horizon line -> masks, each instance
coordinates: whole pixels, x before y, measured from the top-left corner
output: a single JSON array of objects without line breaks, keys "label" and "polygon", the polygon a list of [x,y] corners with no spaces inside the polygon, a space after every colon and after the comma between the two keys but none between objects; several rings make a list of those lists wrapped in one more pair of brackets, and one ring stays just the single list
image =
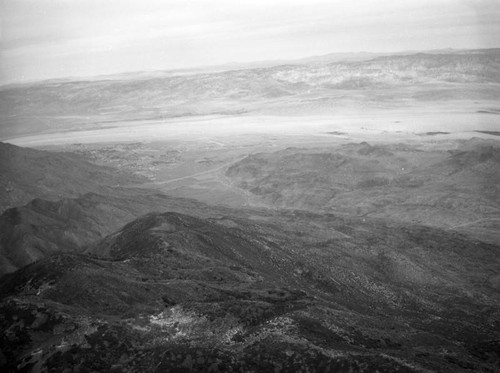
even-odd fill
[{"label": "horizon line", "polygon": [[[217,72],[227,71],[248,70],[258,68],[257,64],[268,65],[263,67],[272,67],[284,65],[288,63],[306,64],[308,59],[318,59],[334,55],[354,55],[358,54],[375,55],[374,58],[385,56],[395,55],[414,54],[430,52],[451,51],[457,52],[460,51],[482,51],[500,49],[500,45],[496,47],[478,48],[450,48],[452,47],[416,50],[403,50],[387,52],[354,51],[344,52],[330,52],[325,54],[309,55],[302,57],[290,59],[276,59],[243,61],[234,61],[212,65],[200,65],[189,67],[176,67],[161,69],[139,70],[131,70],[105,74],[56,77],[0,83],[0,89],[11,88],[25,85],[64,82],[83,82],[89,80],[114,80],[109,78],[117,77],[121,75],[144,74],[177,72],[189,73],[191,70],[193,75],[204,72],[196,70],[211,69],[223,69]],[[333,62],[342,62],[342,60],[332,61]]]}]

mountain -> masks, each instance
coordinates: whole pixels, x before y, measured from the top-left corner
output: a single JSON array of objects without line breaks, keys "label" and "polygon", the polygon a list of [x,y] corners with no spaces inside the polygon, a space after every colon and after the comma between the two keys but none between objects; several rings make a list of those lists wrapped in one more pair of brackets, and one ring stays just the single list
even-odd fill
[{"label": "mountain", "polygon": [[203,218],[170,212],[145,215],[88,247],[85,254],[60,253],[40,260],[2,278],[0,289],[2,367],[4,371],[61,370],[77,368],[81,371],[305,371],[317,372],[328,371],[493,371],[498,368],[499,283],[493,269],[499,267],[498,246],[490,245],[453,233],[427,227],[390,223],[375,219],[342,218],[334,216],[298,212],[260,213],[250,219],[234,216]]},{"label": "mountain", "polygon": [[285,108],[289,113],[291,109],[304,113],[318,113],[319,109],[330,113],[353,102],[369,104],[379,104],[381,99],[385,104],[400,108],[412,102],[461,99],[493,100],[500,97],[500,49],[467,51],[443,51],[439,53],[414,53],[375,57],[370,59],[338,61],[315,59],[306,63],[290,63],[254,68],[175,75],[160,73],[147,76],[134,74],[120,78],[80,81],[45,82],[2,88],[0,92],[0,112],[2,116],[2,138],[15,137],[40,132],[54,132],[72,129],[96,129],[134,120],[159,120],[182,116],[205,115],[230,115],[246,113],[278,113]]},{"label": "mountain", "polygon": [[10,144],[0,143],[0,186],[4,191],[0,196],[0,276],[57,252],[82,252],[87,245],[111,233],[125,224],[146,213],[167,209],[187,213],[195,211],[199,216],[211,216],[225,212],[223,208],[212,208],[188,199],[171,198],[155,190],[123,187],[119,185],[137,184],[146,179],[142,176],[138,176],[131,171],[124,172],[116,168],[106,167],[87,162],[83,157],[73,153],[50,152],[18,147]]},{"label": "mountain", "polygon": [[79,198],[54,201],[35,199],[26,205],[8,209],[0,217],[0,274],[11,272],[51,254],[59,252],[82,252],[85,246],[112,232],[139,215],[149,211],[148,206],[156,205],[159,198],[155,198],[148,204],[145,197],[130,196],[128,199],[124,196],[112,198],[92,193],[88,193]]},{"label": "mountain", "polygon": [[[401,372],[500,372],[500,229],[500,149],[493,126],[500,96],[499,49],[364,56],[328,56],[282,64],[170,73],[131,74],[80,81],[61,80],[0,88],[1,137],[13,142],[47,139],[52,148],[70,150],[74,153],[25,149],[0,142],[0,234],[0,370],[7,372]],[[148,143],[117,143],[116,133],[124,133],[128,141],[143,129],[165,133]],[[203,125],[213,126],[225,115],[234,116],[220,128],[242,124],[240,136],[202,130]],[[283,125],[283,135],[265,128],[275,120]],[[95,139],[100,143],[57,145],[62,136],[68,143]],[[308,126],[310,120],[315,131],[295,133],[295,125]],[[452,126],[470,121],[470,133]],[[217,114],[199,121],[187,116]],[[200,127],[199,136],[191,132],[192,125]],[[265,133],[252,133],[254,124]],[[202,202],[173,196],[199,198]]]},{"label": "mountain", "polygon": [[221,207],[208,206],[193,200],[169,197],[154,190],[114,188],[110,194],[87,193],[77,198],[66,198],[56,201],[51,201],[38,198],[31,201],[26,205],[7,209],[0,217],[0,276],[14,271],[42,258],[58,252],[81,253],[91,244],[116,230],[140,216],[152,212],[166,210],[187,213],[193,213],[201,217],[212,217],[224,215],[228,211]]},{"label": "mountain", "polygon": [[345,89],[368,88],[373,86],[383,88],[414,84],[445,82],[454,83],[464,83],[481,82],[499,83],[498,72],[500,68],[500,53],[497,49],[489,53],[473,54],[429,54],[421,53],[409,55],[388,56],[378,57],[367,61],[353,62],[335,62],[322,66],[311,68],[307,66],[301,67],[278,67],[275,77],[284,82],[291,83],[304,83],[314,87],[319,87]]},{"label": "mountain", "polygon": [[91,164],[75,154],[50,152],[20,147],[6,143],[0,143],[0,203],[0,212],[10,207],[24,204],[35,198],[41,198],[55,201],[65,197],[76,197],[89,192],[97,192],[104,193],[116,185],[138,182],[144,179],[137,176],[123,173],[111,168]]},{"label": "mountain", "polygon": [[[278,208],[292,208],[313,211],[336,212],[393,219],[451,228],[467,226],[471,222],[495,221],[499,219],[500,148],[496,142],[470,141],[460,141],[459,150],[425,149],[425,145],[408,146],[401,144],[385,144],[353,143],[334,148],[312,149],[290,148],[276,152],[253,154],[229,167],[226,174],[237,187],[249,192],[257,200]],[[478,231],[478,237],[485,233]]]}]

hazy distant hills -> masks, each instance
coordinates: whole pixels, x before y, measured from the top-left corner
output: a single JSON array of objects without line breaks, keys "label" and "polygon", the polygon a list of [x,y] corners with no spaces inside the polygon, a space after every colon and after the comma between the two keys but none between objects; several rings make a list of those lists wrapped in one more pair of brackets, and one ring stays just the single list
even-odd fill
[{"label": "hazy distant hills", "polygon": [[500,97],[500,49],[473,51],[444,51],[440,53],[419,53],[404,55],[381,56],[366,60],[349,60],[332,62],[328,59],[309,60],[299,63],[253,68],[190,74],[167,75],[162,73],[148,75],[132,74],[104,80],[44,82],[7,87],[0,90],[0,111],[2,115],[2,135],[6,137],[38,132],[97,127],[112,125],[120,120],[153,119],[204,114],[239,114],[272,109],[291,108],[308,112],[320,109],[333,110],[335,101],[340,107],[346,99],[362,102],[374,102],[380,99],[380,94],[369,93],[374,90],[388,93],[387,102],[399,105],[413,101],[461,99],[486,99],[493,100]]},{"label": "hazy distant hills", "polygon": [[379,57],[368,61],[352,62],[338,62],[328,64],[322,67],[310,68],[287,67],[278,69],[283,70],[276,73],[277,79],[293,83],[304,83],[315,86],[344,89],[349,89],[392,86],[438,82],[472,83],[470,82],[482,83],[486,82],[499,83],[498,73],[500,69],[500,50],[494,50],[487,53],[475,54],[431,54],[421,53],[410,55]]}]

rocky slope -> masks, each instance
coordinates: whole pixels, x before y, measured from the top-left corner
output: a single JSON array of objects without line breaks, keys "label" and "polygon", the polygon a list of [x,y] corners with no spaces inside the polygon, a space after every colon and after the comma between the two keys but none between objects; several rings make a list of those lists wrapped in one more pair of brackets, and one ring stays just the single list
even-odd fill
[{"label": "rocky slope", "polygon": [[[493,372],[500,369],[498,334],[500,330],[500,246],[494,236],[480,235],[469,229],[444,229],[405,221],[402,209],[418,210],[425,200],[427,211],[450,210],[495,216],[498,200],[498,147],[494,141],[469,140],[445,150],[440,142],[423,150],[413,145],[348,144],[335,149],[290,149],[253,155],[231,166],[226,174],[241,187],[284,209],[229,209],[161,195],[155,191],[104,185],[103,194],[87,193],[79,197],[56,200],[35,199],[24,206],[7,209],[0,217],[0,270],[10,272],[0,279],[0,370],[10,372],[95,372],[229,371],[254,372],[396,371],[409,372]],[[70,165],[83,167],[68,174],[64,182],[71,183],[87,172],[97,172],[85,187],[101,181],[101,168],[61,154],[26,151],[25,160],[39,154],[62,171]],[[339,200],[350,194],[364,203],[344,208]],[[65,190],[63,186],[43,183],[52,197]],[[494,232],[494,219],[480,223],[485,232]],[[105,168],[107,181],[125,177]],[[391,208],[396,208],[398,219],[389,219]],[[28,167],[26,179],[38,173]],[[365,204],[379,209],[363,211]],[[403,198],[399,205],[389,198]]]},{"label": "rocky slope", "polygon": [[313,211],[333,211],[364,216],[374,216],[440,226],[446,228],[465,225],[475,221],[498,220],[500,210],[500,148],[498,142],[468,140],[450,144],[442,143],[442,149],[424,149],[424,145],[412,146],[402,144],[372,145],[366,143],[346,145],[342,147],[321,149],[306,149],[290,148],[279,152],[253,154],[231,166],[226,173],[234,184],[273,206],[281,208],[295,208]]},{"label": "rocky slope", "polygon": [[51,201],[38,198],[25,205],[8,209],[0,216],[0,276],[18,269],[51,254],[59,252],[80,253],[89,245],[111,233],[140,216],[150,212],[167,210],[185,213],[193,213],[201,217],[221,216],[227,213],[226,209],[219,207],[213,207],[191,200],[179,198],[172,198],[152,190],[140,189],[112,188],[112,195],[106,194],[87,193],[77,198],[67,198],[57,201]]},{"label": "rocky slope", "polygon": [[495,270],[500,266],[497,247],[456,234],[426,227],[299,212],[255,214],[252,219],[233,216],[205,219],[169,212],[146,215],[87,248],[85,255],[61,253],[41,260],[3,278],[0,284],[2,368],[6,371],[34,371],[55,370],[150,372],[171,371],[363,371],[493,371],[499,368],[497,333],[500,327],[499,290]]}]

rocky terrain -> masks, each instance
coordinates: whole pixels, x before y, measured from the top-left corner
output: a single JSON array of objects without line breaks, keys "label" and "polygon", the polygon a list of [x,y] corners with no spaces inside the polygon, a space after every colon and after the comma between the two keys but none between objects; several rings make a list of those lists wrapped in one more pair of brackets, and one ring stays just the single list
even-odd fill
[{"label": "rocky terrain", "polygon": [[[0,87],[0,148],[0,371],[10,372],[500,372],[500,149],[497,127],[500,67],[499,49],[385,55],[327,56],[288,63],[188,71],[128,74],[85,81],[62,80]],[[11,145],[25,142],[38,149]]]},{"label": "rocky terrain", "polygon": [[168,208],[181,211],[189,211],[195,208],[198,214],[204,214],[203,209],[198,207],[197,202],[179,199],[175,200],[164,195],[145,190],[128,191],[121,189],[114,189],[114,196],[91,193],[87,193],[78,198],[68,198],[57,201],[50,201],[38,198],[23,206],[8,209],[0,217],[0,274],[11,272],[26,265],[43,258],[48,255],[62,251],[67,252],[82,252],[86,245],[110,233],[139,216],[151,211],[158,211]]},{"label": "rocky terrain", "polygon": [[[498,280],[493,274],[498,265],[498,246],[490,245],[455,234],[420,226],[413,227],[370,220],[342,219],[334,216],[292,213],[275,216],[262,214],[250,220],[232,217],[202,219],[176,213],[146,214],[115,233],[87,247],[85,255],[63,253],[43,259],[3,278],[0,289],[2,296],[2,348],[4,368],[21,371],[145,371],[307,371],[402,371],[494,371],[499,368],[497,331],[500,325],[500,309],[498,305]],[[263,223],[261,219],[272,219],[273,224]]]},{"label": "rocky terrain", "polygon": [[310,149],[290,148],[273,153],[262,153],[254,154],[234,164],[225,173],[236,185],[268,203],[281,208],[293,208],[314,211],[341,212],[362,216],[383,217],[449,228],[465,226],[474,221],[481,223],[487,221],[494,222],[500,220],[500,147],[497,141],[465,140],[450,144],[442,142],[440,148],[426,149],[425,145],[386,144],[374,145],[365,142],[327,149]]},{"label": "rocky terrain", "polygon": [[[287,209],[230,209],[166,196],[149,190],[114,188],[113,196],[88,193],[80,197],[51,202],[37,198],[23,207],[7,209],[0,218],[3,271],[10,272],[0,282],[2,368],[7,371],[127,371],[131,372],[166,371],[392,371],[425,372],[494,371],[500,368],[497,337],[500,326],[498,244],[487,243],[470,235],[417,224],[365,216]],[[289,148],[281,153],[307,163],[309,169],[318,164],[326,175],[344,163],[338,156]],[[392,157],[394,153],[416,149],[399,145],[388,148],[362,143],[343,147],[344,157],[381,157]],[[495,153],[451,153],[445,164],[473,159],[478,164],[490,161]],[[248,163],[244,160],[229,169],[229,173]],[[427,165],[442,165],[430,155]],[[358,186],[363,180],[353,178],[350,187]],[[267,169],[265,164],[253,172]]]}]

